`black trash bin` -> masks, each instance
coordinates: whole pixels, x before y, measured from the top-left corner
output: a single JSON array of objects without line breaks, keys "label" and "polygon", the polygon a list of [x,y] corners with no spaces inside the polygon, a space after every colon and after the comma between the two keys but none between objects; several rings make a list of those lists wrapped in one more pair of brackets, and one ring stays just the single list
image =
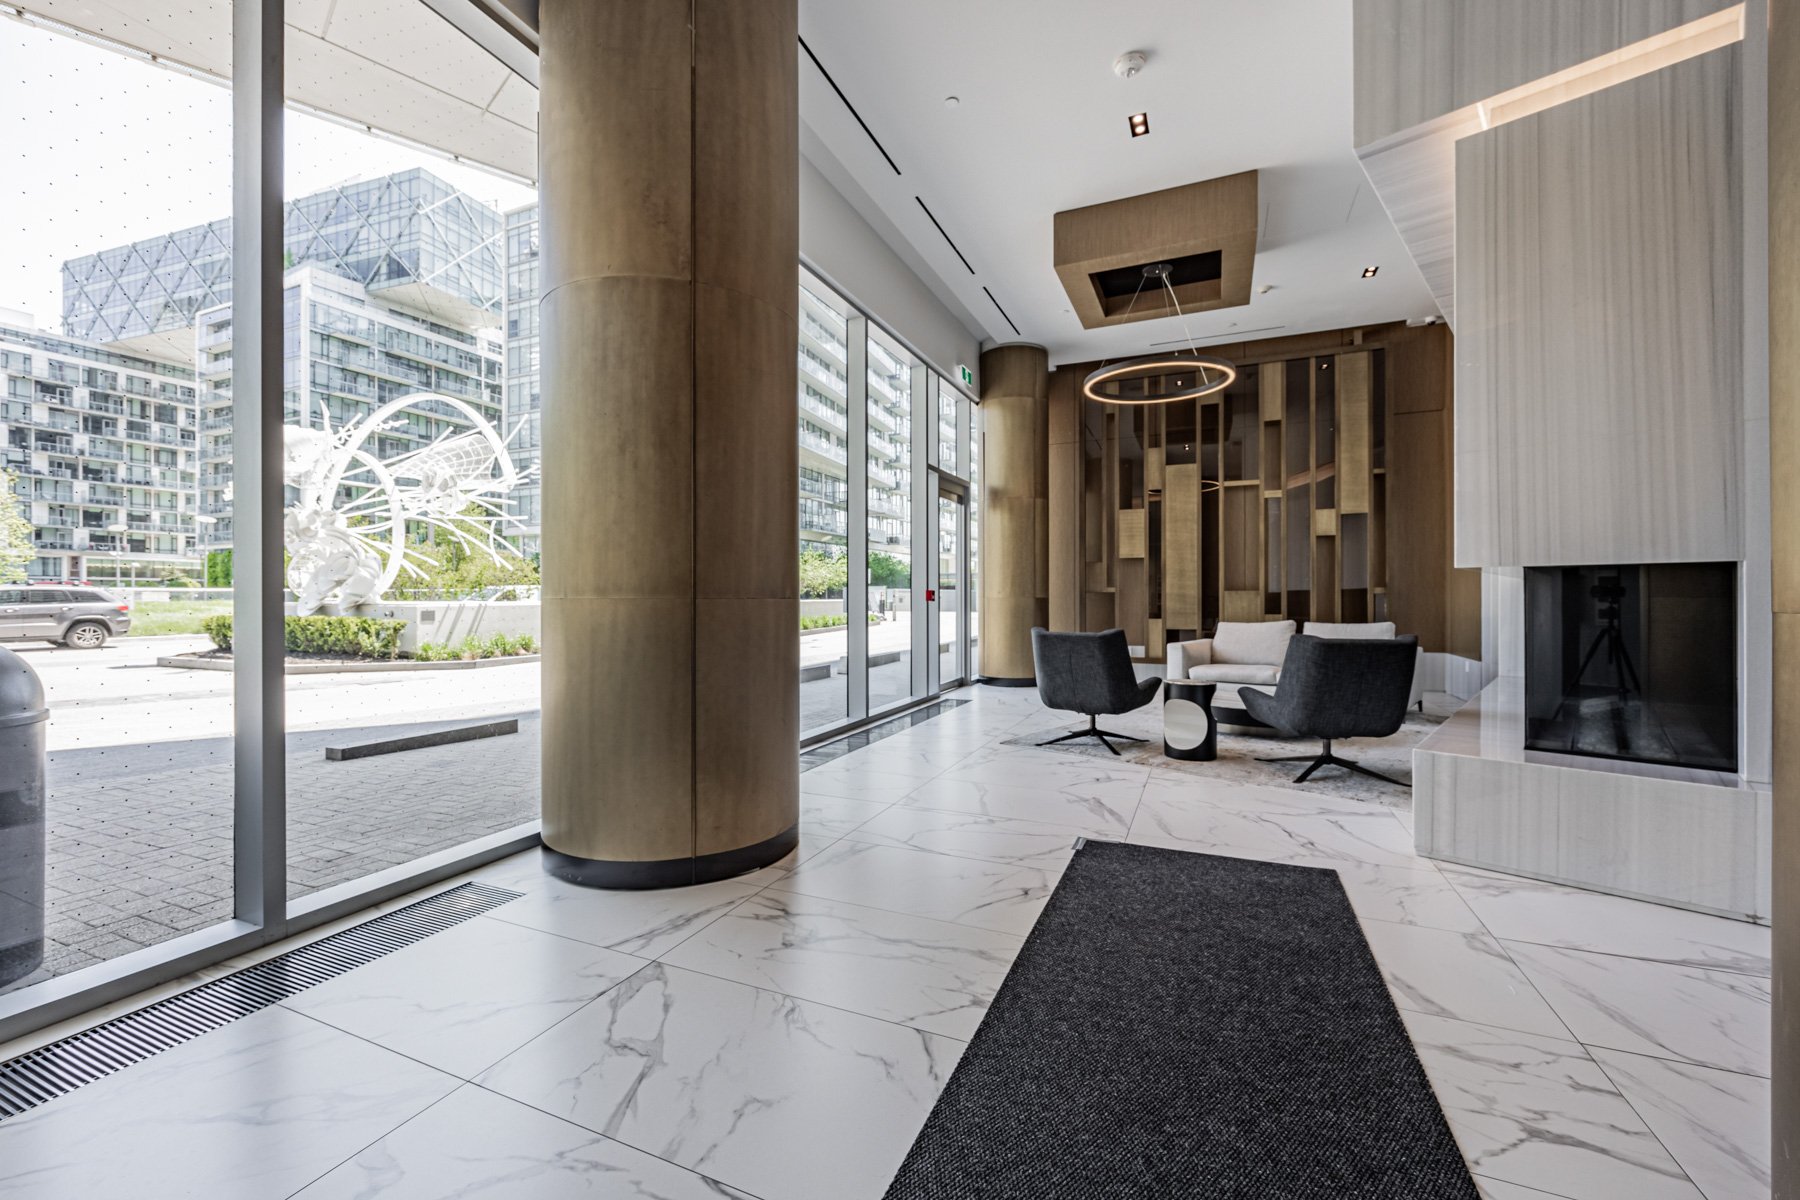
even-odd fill
[{"label": "black trash bin", "polygon": [[0,987],[36,971],[43,959],[45,920],[45,782],[47,710],[43,688],[32,669],[17,654],[0,646]]}]

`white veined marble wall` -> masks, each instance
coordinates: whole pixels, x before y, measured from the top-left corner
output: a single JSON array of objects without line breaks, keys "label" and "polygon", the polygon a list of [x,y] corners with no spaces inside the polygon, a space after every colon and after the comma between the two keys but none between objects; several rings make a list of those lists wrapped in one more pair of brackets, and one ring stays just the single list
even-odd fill
[{"label": "white veined marble wall", "polygon": [[1730,6],[1735,0],[1354,0],[1355,144],[1359,147]]},{"label": "white veined marble wall", "polygon": [[1742,558],[1743,346],[1740,47],[1734,45],[1463,139],[1457,146],[1456,297],[1455,559],[1458,567],[1734,560]]}]

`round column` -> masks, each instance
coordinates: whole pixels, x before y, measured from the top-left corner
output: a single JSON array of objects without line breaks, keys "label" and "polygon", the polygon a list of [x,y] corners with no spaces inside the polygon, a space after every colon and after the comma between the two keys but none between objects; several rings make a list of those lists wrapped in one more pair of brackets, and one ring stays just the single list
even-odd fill
[{"label": "round column", "polygon": [[542,815],[547,869],[572,882],[625,889],[706,882],[769,864],[797,844],[798,671],[796,386],[798,125],[796,0],[644,0],[628,5],[542,0],[540,113],[543,665]]},{"label": "round column", "polygon": [[1011,344],[987,350],[981,356],[981,408],[984,432],[981,558],[981,682],[1001,686],[1034,686],[1035,676],[1030,631],[1035,626],[1047,626],[1048,502],[1048,369],[1046,349],[1035,345]]}]

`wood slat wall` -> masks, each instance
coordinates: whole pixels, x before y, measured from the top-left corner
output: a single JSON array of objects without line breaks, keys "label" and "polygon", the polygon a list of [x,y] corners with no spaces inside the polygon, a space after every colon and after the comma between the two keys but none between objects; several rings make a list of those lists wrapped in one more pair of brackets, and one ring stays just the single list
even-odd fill
[{"label": "wood slat wall", "polygon": [[[1451,569],[1451,336],[1446,328],[1391,325],[1298,336],[1217,348],[1226,357],[1257,370],[1247,404],[1221,393],[1183,411],[1161,405],[1145,413],[1140,442],[1132,427],[1139,415],[1081,399],[1078,384],[1094,364],[1063,364],[1051,381],[1051,467],[1052,623],[1058,629],[1122,627],[1152,660],[1163,657],[1162,637],[1193,636],[1223,619],[1393,620],[1427,649],[1480,658],[1480,573]],[[1255,426],[1253,435],[1225,423],[1247,419]],[[1234,439],[1233,461],[1227,470],[1225,443]]]}]

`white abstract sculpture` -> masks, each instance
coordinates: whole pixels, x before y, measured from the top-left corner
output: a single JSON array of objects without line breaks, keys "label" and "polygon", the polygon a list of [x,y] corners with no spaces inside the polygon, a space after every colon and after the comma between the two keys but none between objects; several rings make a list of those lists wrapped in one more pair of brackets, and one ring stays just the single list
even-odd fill
[{"label": "white abstract sculpture", "polygon": [[[297,597],[296,612],[306,616],[331,603],[348,610],[377,601],[403,573],[424,575],[418,564],[436,565],[421,546],[408,541],[408,523],[422,524],[499,563],[504,553],[519,553],[501,533],[503,526],[520,524],[507,508],[509,493],[530,474],[517,471],[502,437],[485,417],[461,399],[437,393],[415,393],[389,402],[337,431],[302,427],[284,427],[284,483],[298,491],[298,499],[284,511],[284,537],[290,557],[285,581]],[[451,408],[469,420],[472,428],[446,434],[430,444],[383,462],[376,454],[371,440],[408,407]],[[481,530],[472,537],[467,525]],[[464,514],[471,505],[482,511]]]}]

